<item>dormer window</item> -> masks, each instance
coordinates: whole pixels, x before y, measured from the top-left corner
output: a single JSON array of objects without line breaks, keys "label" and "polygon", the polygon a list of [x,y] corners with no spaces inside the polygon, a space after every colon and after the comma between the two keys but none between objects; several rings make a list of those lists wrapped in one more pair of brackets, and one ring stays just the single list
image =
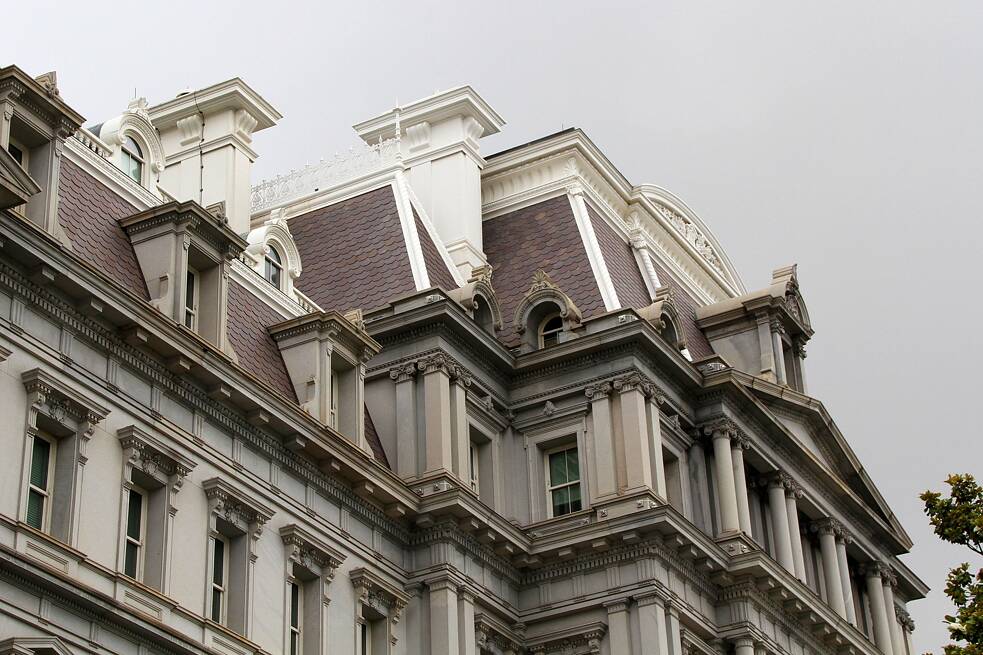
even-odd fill
[{"label": "dormer window", "polygon": [[542,321],[539,328],[539,348],[545,348],[559,343],[560,335],[563,331],[563,321],[558,312],[549,316]]},{"label": "dormer window", "polygon": [[198,321],[199,274],[195,270],[189,267],[186,276],[186,287],[185,316],[184,320],[185,326],[192,330],[196,330]]},{"label": "dormer window", "polygon": [[145,161],[143,152],[139,145],[131,136],[127,136],[122,143],[122,147],[121,160],[123,171],[138,183],[142,183],[143,177],[143,170]]},{"label": "dormer window", "polygon": [[281,285],[283,269],[282,261],[279,252],[273,247],[269,247],[265,257],[265,262],[264,277],[268,282],[278,289],[282,289]]}]

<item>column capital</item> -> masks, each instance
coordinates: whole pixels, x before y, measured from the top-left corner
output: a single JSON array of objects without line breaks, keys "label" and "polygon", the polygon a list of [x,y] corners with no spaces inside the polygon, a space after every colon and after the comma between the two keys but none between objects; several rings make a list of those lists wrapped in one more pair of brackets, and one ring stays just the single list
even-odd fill
[{"label": "column capital", "polygon": [[750,449],[750,439],[742,433],[739,433],[732,437],[731,442],[731,448],[734,450],[746,450]]},{"label": "column capital", "polygon": [[838,527],[836,537],[837,535],[837,541],[841,542],[845,545],[849,545],[854,541],[852,533],[843,525],[841,523]]},{"label": "column capital", "polygon": [[389,375],[390,379],[397,383],[409,381],[415,377],[418,369],[416,364],[412,362],[403,363],[393,366],[389,371]]},{"label": "column capital", "polygon": [[465,388],[471,387],[473,380],[473,375],[464,367],[456,363],[452,363],[449,367],[449,375],[452,383],[459,385]]},{"label": "column capital", "polygon": [[442,353],[436,353],[429,356],[422,358],[416,362],[417,369],[425,374],[430,374],[436,372],[441,372],[449,376],[451,367],[454,364],[451,359]]},{"label": "column capital", "polygon": [[806,345],[806,340],[801,338],[796,338],[793,343],[794,352],[796,356],[803,360],[807,358],[805,343]]},{"label": "column capital", "polygon": [[589,401],[594,401],[599,400],[608,396],[609,396],[612,390],[612,385],[608,382],[599,382],[601,383],[592,384],[585,387],[585,394]]},{"label": "column capital", "polygon": [[726,417],[719,417],[708,422],[702,426],[702,433],[715,440],[724,438],[734,439],[739,436],[740,430],[734,421]]},{"label": "column capital", "polygon": [[638,372],[632,372],[624,376],[613,379],[611,383],[613,389],[621,393],[625,393],[637,390],[645,393],[645,387],[649,385],[648,381]]},{"label": "column capital", "polygon": [[829,517],[825,517],[814,521],[810,525],[810,531],[821,535],[836,536],[840,523],[834,519]]},{"label": "column capital", "polygon": [[628,598],[605,602],[603,605],[609,614],[621,612],[626,612],[628,609]]},{"label": "column capital", "polygon": [[898,621],[906,631],[913,632],[915,628],[915,623],[905,608],[895,605],[895,613]]},{"label": "column capital", "polygon": [[659,591],[653,591],[651,592],[634,596],[633,598],[639,607],[643,607],[654,604],[658,605],[664,609],[666,604],[667,599],[663,593]]},{"label": "column capital", "polygon": [[754,639],[749,636],[743,636],[735,638],[733,644],[734,642],[735,647],[754,648],[755,644]]},{"label": "column capital", "polygon": [[762,478],[759,484],[768,488],[781,488],[787,491],[788,490],[794,488],[795,482],[793,478],[783,471],[778,470]]},{"label": "column capital", "polygon": [[879,578],[883,578],[890,574],[890,570],[888,566],[882,562],[876,561],[870,561],[860,565],[860,570],[866,579],[874,577]]},{"label": "column capital", "polygon": [[770,321],[770,328],[772,332],[781,335],[787,333],[780,319],[776,318],[772,318]]},{"label": "column capital", "polygon": [[802,498],[804,494],[804,492],[800,484],[788,475],[785,485],[786,498],[796,500]]}]

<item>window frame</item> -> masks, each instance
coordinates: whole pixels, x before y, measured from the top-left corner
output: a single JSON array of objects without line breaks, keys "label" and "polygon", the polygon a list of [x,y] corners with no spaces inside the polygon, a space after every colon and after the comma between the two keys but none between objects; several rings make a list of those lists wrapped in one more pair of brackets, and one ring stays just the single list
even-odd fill
[{"label": "window frame", "polygon": [[288,642],[288,655],[303,655],[304,592],[303,584],[294,577],[288,584],[288,613],[287,620]]},{"label": "window frame", "polygon": [[[264,279],[273,286],[279,290],[283,290],[284,271],[283,258],[275,245],[267,244],[267,251],[264,255]],[[272,280],[271,271],[275,271],[276,281]]]},{"label": "window frame", "polygon": [[[548,519],[557,518],[583,511],[585,507],[583,481],[583,464],[580,458],[581,449],[577,442],[559,445],[543,451],[544,478],[546,485],[546,514]],[[576,481],[553,485],[550,470],[550,456],[560,453],[564,453],[571,450],[576,451],[576,457],[578,464],[578,477]],[[580,493],[580,507],[576,510],[556,515],[553,510],[553,495],[556,490],[573,487],[578,486]]]},{"label": "window frame", "polygon": [[[228,616],[229,570],[231,547],[231,542],[229,538],[219,533],[211,533],[209,537],[208,562],[208,619],[223,626],[227,626]],[[222,580],[220,585],[215,582],[216,543],[222,543],[223,547],[222,574]],[[216,591],[218,591],[219,604],[218,613],[218,619],[216,619],[215,603]]]},{"label": "window frame", "polygon": [[339,431],[339,416],[341,385],[341,372],[332,367],[330,375],[330,387],[329,392],[330,396],[329,409],[329,427]]},{"label": "window frame", "polygon": [[[188,265],[186,272],[184,284],[185,289],[184,312],[184,317],[183,326],[197,333],[199,319],[198,302],[200,298],[200,284],[201,276],[198,270]],[[187,293],[189,278],[191,282],[190,288],[192,297],[190,304]]]},{"label": "window frame", "polygon": [[[142,186],[144,182],[146,166],[146,157],[143,153],[144,148],[140,144],[138,140],[130,133],[124,134],[120,145],[121,167],[126,176]],[[130,168],[131,164],[130,160],[135,161],[138,167],[139,178],[134,177]],[[138,152],[134,153],[127,146],[127,141],[132,141]]]},{"label": "window frame", "polygon": [[[142,582],[144,575],[145,551],[146,551],[149,502],[149,493],[143,488],[136,485],[130,485],[127,495],[127,505],[123,530],[124,545],[123,562],[123,575]],[[130,504],[134,493],[140,495],[139,540],[134,539],[129,535]],[[133,576],[127,572],[127,546],[131,543],[135,545],[137,552],[137,559]]]},{"label": "window frame", "polygon": [[[563,322],[563,318],[559,312],[554,312],[545,316],[540,322],[537,328],[537,339],[538,347],[542,349],[556,345],[560,343],[560,336],[564,331],[565,327]],[[547,324],[554,320],[559,320],[560,325],[559,328],[555,328],[548,331],[546,329]],[[547,339],[551,340],[547,344]]]},{"label": "window frame", "polygon": [[469,481],[471,490],[480,496],[480,467],[479,450],[480,446],[471,439],[468,440],[469,450],[468,458],[469,474]]},{"label": "window frame", "polygon": [[[24,512],[24,523],[35,529],[50,535],[51,508],[54,492],[53,488],[55,476],[58,444],[55,438],[39,430],[31,435],[29,467],[27,477],[27,501]],[[31,479],[34,463],[34,443],[38,438],[48,444],[48,457],[45,489],[35,487]],[[33,493],[36,493],[42,497],[41,526],[34,526],[28,520],[30,509],[30,500]]]}]

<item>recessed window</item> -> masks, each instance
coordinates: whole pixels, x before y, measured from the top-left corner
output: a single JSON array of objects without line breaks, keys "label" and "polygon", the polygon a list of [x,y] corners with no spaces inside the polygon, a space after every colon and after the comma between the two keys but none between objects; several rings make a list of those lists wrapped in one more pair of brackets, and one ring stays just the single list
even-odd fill
[{"label": "recessed window", "polygon": [[289,645],[290,655],[300,655],[301,651],[301,637],[302,597],[299,584],[294,583],[290,583],[290,592]]},{"label": "recessed window", "polygon": [[539,344],[542,349],[559,343],[559,339],[563,329],[563,320],[559,314],[554,314],[547,317],[540,323],[539,330]]},{"label": "recessed window", "polygon": [[479,459],[478,446],[473,442],[469,442],[469,476],[471,489],[476,493],[479,493]]},{"label": "recessed window", "polygon": [[194,330],[197,328],[199,284],[199,276],[197,272],[189,268],[186,275],[186,286],[185,315],[184,324],[190,329]]},{"label": "recessed window", "polygon": [[211,582],[210,615],[212,621],[219,623],[225,623],[226,596],[228,581],[228,541],[223,537],[213,535],[210,539],[211,547]]},{"label": "recessed window", "polygon": [[8,143],[7,149],[9,153],[21,166],[26,168],[26,150],[12,141]]},{"label": "recessed window", "polygon": [[137,142],[132,137],[127,136],[123,142],[121,155],[122,159],[122,168],[124,172],[138,183],[142,183],[143,179],[144,156],[142,150]]},{"label": "recessed window", "polygon": [[281,288],[282,273],[283,269],[281,257],[275,248],[269,247],[267,254],[265,256],[265,264],[264,275],[267,281],[277,288]]},{"label": "recessed window", "polygon": [[27,509],[25,521],[29,525],[39,530],[46,530],[50,511],[51,488],[54,460],[53,454],[54,446],[53,442],[37,435],[33,438]]},{"label": "recessed window", "polygon": [[330,380],[330,405],[329,426],[338,430],[338,417],[341,380],[338,371],[332,369]]},{"label": "recessed window", "polygon": [[130,489],[128,499],[127,518],[124,553],[124,574],[135,579],[139,579],[142,566],[143,547],[145,542],[145,523],[147,496],[142,491],[135,489]]},{"label": "recessed window", "polygon": [[576,445],[547,453],[547,483],[550,505],[550,517],[556,517],[582,510],[582,505],[578,451]]}]

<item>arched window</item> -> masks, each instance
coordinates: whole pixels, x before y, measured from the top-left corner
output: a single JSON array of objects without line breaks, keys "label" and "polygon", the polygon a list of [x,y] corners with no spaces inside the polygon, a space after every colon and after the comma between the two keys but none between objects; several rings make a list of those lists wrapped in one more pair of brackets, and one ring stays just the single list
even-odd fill
[{"label": "arched window", "polygon": [[563,321],[559,313],[548,315],[540,324],[538,333],[539,337],[539,344],[540,348],[548,347],[559,343],[559,337],[563,330]]},{"label": "arched window", "polygon": [[265,264],[264,275],[267,281],[277,288],[281,288],[282,273],[283,267],[281,258],[277,250],[271,246],[265,256]]},{"label": "arched window", "polygon": [[123,171],[138,183],[142,183],[143,177],[144,157],[143,152],[139,145],[131,136],[127,136],[123,142],[122,147],[122,167]]}]

